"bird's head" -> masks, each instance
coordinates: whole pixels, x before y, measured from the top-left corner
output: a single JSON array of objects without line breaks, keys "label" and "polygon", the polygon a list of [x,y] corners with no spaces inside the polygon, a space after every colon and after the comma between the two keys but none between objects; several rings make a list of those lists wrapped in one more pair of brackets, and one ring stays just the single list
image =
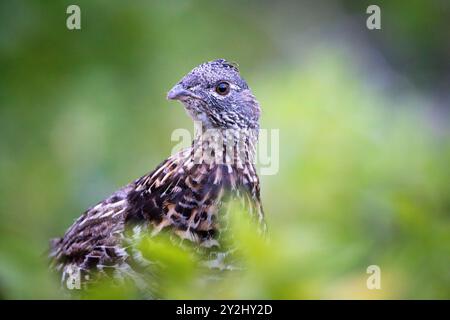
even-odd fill
[{"label": "bird's head", "polygon": [[178,100],[183,103],[188,113],[194,121],[200,121],[205,128],[234,129],[259,129],[259,123],[260,107],[244,79],[240,75],[239,71],[236,65],[223,59],[218,59],[200,65],[195,68],[184,77],[168,92],[167,98],[173,100]]}]

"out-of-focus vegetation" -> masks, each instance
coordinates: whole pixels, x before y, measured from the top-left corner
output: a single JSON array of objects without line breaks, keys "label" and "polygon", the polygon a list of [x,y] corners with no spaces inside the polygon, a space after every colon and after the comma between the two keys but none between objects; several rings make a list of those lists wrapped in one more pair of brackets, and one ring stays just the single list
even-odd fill
[{"label": "out-of-focus vegetation", "polygon": [[[229,274],[215,285],[199,285],[195,265],[184,252],[168,250],[165,242],[144,244],[152,255],[163,254],[168,272],[163,288],[166,298],[450,298],[450,175],[449,90],[450,80],[449,3],[445,1],[378,1],[382,11],[382,30],[370,31],[365,28],[367,1],[302,2],[236,1],[76,1],[82,12],[82,31],[66,30],[66,8],[73,1],[11,1],[0,2],[0,298],[61,298],[57,281],[48,274],[45,253],[50,238],[60,235],[86,207],[92,205],[123,185],[150,170],[168,156],[174,144],[169,138],[175,128],[193,128],[181,106],[164,100],[166,91],[193,67],[202,62],[221,57],[236,61],[263,107],[262,128],[280,130],[279,173],[262,177],[262,193],[271,240],[268,244],[257,240],[243,223],[234,223],[235,240],[242,245],[242,257],[246,262],[246,273]],[[381,291],[366,289],[367,266],[379,265],[382,273]],[[91,297],[134,298],[133,289],[95,291]]]}]

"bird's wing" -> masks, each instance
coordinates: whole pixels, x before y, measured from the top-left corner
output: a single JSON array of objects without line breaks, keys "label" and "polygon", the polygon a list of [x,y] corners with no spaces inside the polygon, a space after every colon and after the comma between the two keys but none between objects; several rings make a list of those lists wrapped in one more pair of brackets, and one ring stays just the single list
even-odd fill
[{"label": "bird's wing", "polygon": [[67,263],[75,263],[87,269],[91,266],[96,264],[107,265],[115,263],[119,257],[126,255],[118,245],[122,233],[124,229],[124,218],[127,208],[127,201],[126,197],[128,193],[132,188],[130,185],[118,191],[103,201],[88,209],[75,221],[62,238],[52,241],[52,247],[50,255],[54,263],[55,267],[59,270]]},{"label": "bird's wing", "polygon": [[166,160],[152,173],[139,179],[135,183],[136,189],[129,194],[128,200],[131,207],[129,220],[141,220],[149,222],[151,226],[151,234],[155,235],[164,229],[170,229],[183,239],[187,239],[206,246],[214,244],[213,238],[217,228],[216,212],[219,205],[223,188],[219,181],[220,177],[215,175],[216,170],[208,164],[203,163],[197,164],[192,155],[192,149],[186,149]]}]

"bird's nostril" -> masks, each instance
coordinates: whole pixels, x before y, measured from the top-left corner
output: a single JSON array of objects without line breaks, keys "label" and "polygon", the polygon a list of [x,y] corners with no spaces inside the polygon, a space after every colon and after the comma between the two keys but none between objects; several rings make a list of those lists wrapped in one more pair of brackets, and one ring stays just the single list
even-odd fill
[{"label": "bird's nostril", "polygon": [[167,95],[167,99],[173,100],[177,99],[182,95],[184,94],[184,91],[186,91],[182,86],[178,84],[179,85],[174,86],[168,93]]},{"label": "bird's nostril", "polygon": [[167,99],[172,100],[180,100],[184,98],[189,97],[198,98],[192,91],[185,89],[184,89],[182,85],[178,84],[172,88],[168,93],[167,95]]}]

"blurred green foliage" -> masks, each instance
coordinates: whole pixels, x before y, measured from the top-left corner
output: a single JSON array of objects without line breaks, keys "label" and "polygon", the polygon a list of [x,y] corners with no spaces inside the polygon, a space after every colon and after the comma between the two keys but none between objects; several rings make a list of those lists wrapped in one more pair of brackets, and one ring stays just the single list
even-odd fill
[{"label": "blurred green foliage", "polygon": [[[47,273],[46,253],[49,238],[60,236],[83,210],[133,179],[153,169],[174,147],[169,135],[175,128],[193,128],[181,106],[165,101],[165,92],[193,67],[202,62],[221,57],[236,61],[263,107],[262,128],[280,129],[279,173],[262,177],[262,196],[270,232],[270,243],[258,241],[242,222],[234,224],[235,241],[243,247],[241,255],[246,262],[246,272],[226,273],[224,280],[206,286],[195,281],[199,271],[187,252],[173,249],[165,242],[145,241],[147,253],[165,260],[167,274],[161,286],[167,298],[450,298],[450,188],[449,77],[450,71],[449,4],[445,1],[378,2],[382,10],[382,31],[370,31],[365,28],[367,1],[286,1],[282,5],[267,1],[87,1],[76,1],[82,9],[82,31],[70,31],[65,28],[66,8],[72,1],[1,1],[0,7],[0,299],[62,298],[57,281]],[[134,288],[113,289],[107,287],[92,293],[91,298],[136,298]],[[366,289],[366,268],[374,263],[382,270],[382,290]]]}]

